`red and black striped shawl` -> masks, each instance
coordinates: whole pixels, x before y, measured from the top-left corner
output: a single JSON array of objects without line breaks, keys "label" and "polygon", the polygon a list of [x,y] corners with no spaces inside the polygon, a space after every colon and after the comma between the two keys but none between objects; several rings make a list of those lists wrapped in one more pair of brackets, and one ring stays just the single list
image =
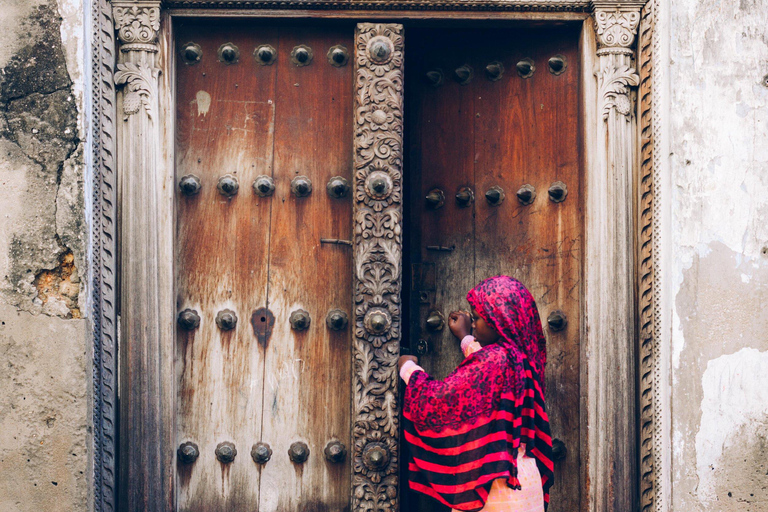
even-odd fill
[{"label": "red and black striped shawl", "polygon": [[544,399],[545,342],[538,312],[530,292],[518,281],[505,275],[484,280],[468,294],[467,298],[480,316],[500,333],[500,340],[470,355],[445,380],[437,381],[421,370],[411,374],[404,396],[404,436],[410,447],[409,482],[411,489],[428,495],[451,508],[464,511],[482,510],[494,479],[506,477],[509,487],[521,489],[517,474],[518,447],[523,446],[527,455],[535,458],[541,475],[546,509],[553,478],[550,430]]}]

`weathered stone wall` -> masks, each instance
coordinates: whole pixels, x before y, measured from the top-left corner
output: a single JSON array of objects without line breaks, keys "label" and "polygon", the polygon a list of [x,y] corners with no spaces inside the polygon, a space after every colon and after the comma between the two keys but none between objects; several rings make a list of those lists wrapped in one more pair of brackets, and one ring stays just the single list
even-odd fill
[{"label": "weathered stone wall", "polygon": [[768,0],[672,0],[669,8],[670,62],[670,102],[669,127],[671,179],[667,197],[672,227],[663,242],[670,253],[668,303],[671,314],[670,366],[671,416],[671,510],[690,512],[768,511],[768,43]]},{"label": "weathered stone wall", "polygon": [[3,512],[89,510],[90,451],[89,346],[86,294],[87,227],[84,201],[83,84],[83,15],[80,1],[13,0],[4,2],[0,22],[0,473],[0,508]]}]

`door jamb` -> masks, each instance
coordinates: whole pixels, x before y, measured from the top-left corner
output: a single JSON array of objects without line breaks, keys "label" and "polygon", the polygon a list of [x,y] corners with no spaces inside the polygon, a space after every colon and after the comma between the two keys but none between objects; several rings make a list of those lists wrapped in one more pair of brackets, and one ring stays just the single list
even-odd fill
[{"label": "door jamb", "polygon": [[[219,3],[145,0],[120,1],[96,0],[93,4],[92,78],[93,266],[92,272],[94,343],[94,511],[116,510],[117,441],[123,446],[120,467],[132,474],[130,487],[123,485],[121,500],[132,503],[125,510],[172,510],[175,469],[173,394],[173,327],[175,323],[173,284],[173,203],[174,49],[171,15],[287,17],[363,17],[373,19],[460,19],[581,20],[583,161],[587,171],[582,366],[582,432],[585,457],[583,511],[633,510],[638,501],[644,510],[661,510],[661,455],[657,305],[655,218],[658,168],[654,142],[659,123],[653,118],[653,65],[659,57],[653,42],[659,0],[625,2],[568,0],[488,0],[469,3],[458,0],[408,0],[399,2],[400,12],[383,0],[336,3],[333,11],[326,0],[266,2],[248,1],[243,9],[223,10]],[[122,367],[120,387],[122,430],[117,436],[117,347]],[[144,380],[136,382],[126,370],[132,363],[143,369]],[[635,41],[640,27],[639,50],[640,74],[634,69]],[[372,500],[362,500],[359,510],[368,510]],[[384,499],[396,510],[396,496]],[[356,7],[344,11],[339,4]]]}]

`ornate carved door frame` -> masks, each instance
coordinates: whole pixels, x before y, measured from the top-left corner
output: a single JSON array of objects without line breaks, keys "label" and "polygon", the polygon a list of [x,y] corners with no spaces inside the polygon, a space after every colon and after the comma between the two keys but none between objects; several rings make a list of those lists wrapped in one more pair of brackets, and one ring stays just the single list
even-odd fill
[{"label": "ornate carved door frame", "polygon": [[655,30],[659,0],[625,2],[572,0],[283,0],[275,1],[141,0],[121,1],[95,0],[92,13],[92,203],[94,366],[94,511],[116,510],[118,349],[121,362],[120,468],[131,475],[120,477],[121,501],[129,504],[126,510],[174,510],[175,449],[173,434],[173,348],[175,317],[173,286],[174,47],[172,16],[331,17],[389,21],[385,24],[359,23],[356,35],[355,200],[355,310],[353,401],[354,410],[351,496],[354,510],[398,510],[397,384],[395,370],[400,332],[403,27],[389,20],[430,18],[547,20],[581,22],[583,151],[587,185],[582,362],[582,426],[585,458],[583,511],[631,511],[638,502],[644,510],[664,510],[661,467],[661,430],[657,304],[658,247],[654,232],[657,207],[659,114],[653,109],[659,44]]}]

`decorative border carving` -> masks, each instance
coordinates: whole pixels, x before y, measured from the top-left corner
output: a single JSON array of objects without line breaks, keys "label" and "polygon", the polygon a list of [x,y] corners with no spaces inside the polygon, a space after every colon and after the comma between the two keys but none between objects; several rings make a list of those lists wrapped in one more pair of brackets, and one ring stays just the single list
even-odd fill
[{"label": "decorative border carving", "polygon": [[583,0],[263,0],[167,0],[164,4],[165,8],[178,9],[236,9],[259,10],[349,10],[372,11],[497,11],[530,12],[534,11],[547,12],[589,12],[591,2]]},{"label": "decorative border carving", "polygon": [[94,497],[94,512],[111,512],[115,510],[116,458],[116,386],[117,367],[116,268],[116,231],[115,96],[113,77],[116,58],[112,10],[108,0],[93,1],[91,69],[92,75],[92,118],[90,135],[93,173],[91,234],[92,264],[91,268],[93,339],[93,377]]},{"label": "decorative border carving", "polygon": [[397,511],[398,429],[398,407],[396,363],[399,353],[401,329],[401,284],[402,216],[401,191],[403,136],[403,25],[362,23],[357,25],[355,40],[355,101],[354,168],[355,172],[354,233],[354,281],[355,329],[353,343],[353,440],[352,511]]},{"label": "decorative border carving", "polygon": [[640,432],[640,505],[642,512],[663,511],[661,468],[662,439],[661,420],[661,355],[660,351],[661,327],[659,306],[660,302],[659,241],[659,189],[661,162],[658,140],[660,125],[660,113],[653,105],[657,100],[655,90],[659,73],[659,39],[656,27],[660,0],[650,0],[643,8],[641,14],[639,44],[639,75],[640,79],[639,102],[640,154],[639,189],[639,220],[638,289],[640,381],[639,397],[640,403],[639,426]]}]

